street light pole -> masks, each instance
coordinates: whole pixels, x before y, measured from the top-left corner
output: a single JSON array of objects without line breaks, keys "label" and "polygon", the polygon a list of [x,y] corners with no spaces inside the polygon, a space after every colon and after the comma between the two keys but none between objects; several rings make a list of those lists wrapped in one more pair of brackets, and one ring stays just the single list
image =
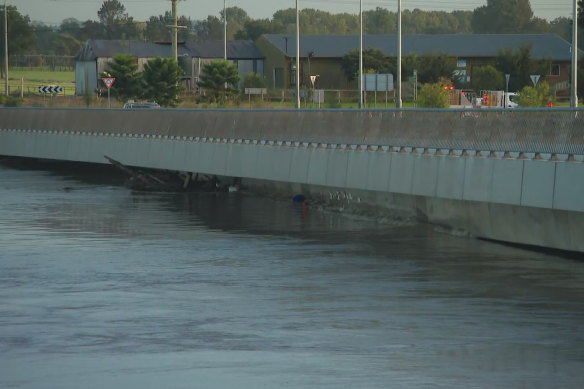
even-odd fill
[{"label": "street light pole", "polygon": [[4,43],[5,49],[4,47],[5,64],[4,62],[5,70],[5,95],[8,96],[9,94],[8,70],[9,63],[8,52],[8,27],[7,20],[8,22],[7,13],[7,0],[5,0],[4,3]]},{"label": "street light pole", "polygon": [[402,0],[398,0],[398,10],[397,33],[398,37],[397,48],[397,76],[396,74],[397,83],[396,108],[402,108],[401,84],[402,52]]},{"label": "street light pole", "polygon": [[572,55],[571,72],[572,70],[571,79],[571,104],[572,108],[578,108],[577,83],[578,54],[578,36],[577,38],[578,30],[578,7],[577,0],[573,0],[573,20],[572,43]]},{"label": "street light pole", "polygon": [[224,0],[224,11],[223,15],[224,19],[224,59],[226,62],[227,58],[227,24],[226,5],[226,0]]},{"label": "street light pole", "polygon": [[360,16],[360,33],[359,54],[359,108],[363,109],[363,19],[362,4],[362,0],[360,0],[360,8],[359,12]]},{"label": "street light pole", "polygon": [[300,53],[300,39],[299,16],[299,0],[296,0],[296,108],[300,108],[300,57],[299,59]]}]

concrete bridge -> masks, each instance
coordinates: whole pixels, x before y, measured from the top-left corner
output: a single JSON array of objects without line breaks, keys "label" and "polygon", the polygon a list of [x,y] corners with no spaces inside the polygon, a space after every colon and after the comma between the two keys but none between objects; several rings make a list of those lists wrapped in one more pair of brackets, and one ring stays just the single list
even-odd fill
[{"label": "concrete bridge", "polygon": [[123,110],[1,108],[0,113],[0,155],[87,162],[104,164],[107,155],[127,165],[238,177],[254,188],[291,194],[302,193],[327,199],[344,208],[358,207],[395,212],[432,223],[466,231],[477,237],[584,252],[584,111],[566,109],[538,110],[227,110]]}]

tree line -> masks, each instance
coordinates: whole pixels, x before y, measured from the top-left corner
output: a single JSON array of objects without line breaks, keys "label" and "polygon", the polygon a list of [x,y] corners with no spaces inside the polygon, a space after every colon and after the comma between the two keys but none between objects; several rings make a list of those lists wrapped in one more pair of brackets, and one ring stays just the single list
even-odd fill
[{"label": "tree line", "polygon": [[[72,18],[65,18],[59,26],[50,26],[41,22],[31,22],[29,17],[19,13],[16,6],[8,6],[10,54],[32,54],[75,55],[86,39],[117,39],[159,41],[171,40],[171,30],[168,26],[172,22],[170,12],[154,16],[145,21],[138,21],[127,13],[122,0],[105,0],[97,12],[97,19],[82,21]],[[529,0],[488,0],[486,5],[477,8],[473,11],[425,11],[418,9],[404,11],[402,17],[402,29],[405,34],[501,33],[555,33],[567,40],[571,40],[571,19],[562,17],[549,21],[534,16]],[[296,20],[295,9],[278,10],[270,19],[255,19],[250,17],[244,9],[229,6],[226,10],[228,39],[245,39],[254,40],[265,33],[294,33]],[[301,34],[357,34],[359,30],[358,14],[334,13],[313,9],[302,9],[300,16]],[[210,15],[203,19],[197,20],[185,15],[180,16],[178,25],[185,26],[178,31],[180,41],[192,40],[197,41],[223,38],[223,9],[217,16]],[[365,34],[390,34],[396,32],[397,13],[384,8],[379,7],[363,12]],[[583,0],[579,0],[580,7],[579,22],[584,25]],[[0,43],[0,57],[4,54],[3,39]],[[0,15],[3,19],[3,8]]]}]

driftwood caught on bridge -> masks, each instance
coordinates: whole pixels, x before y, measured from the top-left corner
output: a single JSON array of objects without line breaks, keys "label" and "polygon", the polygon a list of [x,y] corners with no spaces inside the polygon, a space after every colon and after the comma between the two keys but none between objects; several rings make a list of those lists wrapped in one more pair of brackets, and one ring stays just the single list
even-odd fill
[{"label": "driftwood caught on bridge", "polygon": [[207,176],[199,177],[198,173],[193,177],[192,173],[180,174],[182,173],[165,170],[145,170],[127,166],[116,160],[104,155],[104,158],[117,168],[126,173],[129,177],[126,181],[126,186],[132,189],[150,191],[168,191],[172,192],[195,191],[217,191],[222,189],[220,182],[216,176]]}]

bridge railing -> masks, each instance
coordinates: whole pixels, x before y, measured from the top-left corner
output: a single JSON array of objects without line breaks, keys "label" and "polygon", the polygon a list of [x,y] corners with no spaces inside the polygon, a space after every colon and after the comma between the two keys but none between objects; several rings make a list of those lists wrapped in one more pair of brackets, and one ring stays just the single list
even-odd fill
[{"label": "bridge railing", "polygon": [[369,145],[468,150],[481,150],[584,155],[584,110],[560,109],[532,110],[512,109],[452,110],[423,110],[419,109],[389,110],[294,110],[162,109],[152,110],[88,109],[0,108],[0,129],[136,135],[207,138],[264,140],[317,143]]}]

